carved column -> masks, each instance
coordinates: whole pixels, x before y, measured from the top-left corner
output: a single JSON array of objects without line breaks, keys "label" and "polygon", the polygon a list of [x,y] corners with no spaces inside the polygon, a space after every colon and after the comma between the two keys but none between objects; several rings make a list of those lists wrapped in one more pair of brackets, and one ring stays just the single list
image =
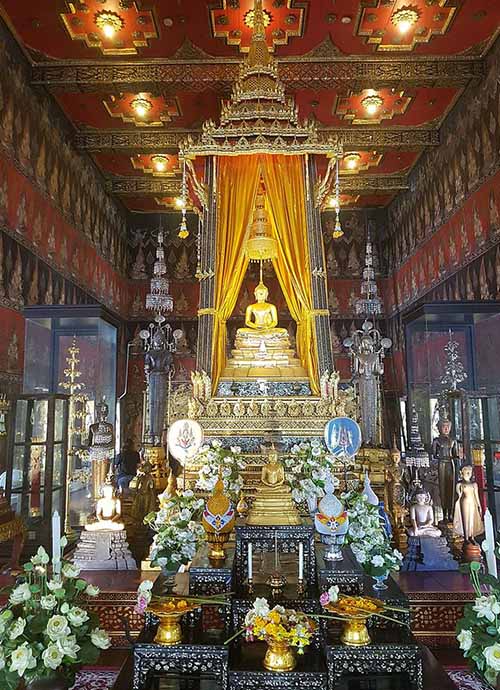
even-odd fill
[{"label": "carved column", "polygon": [[311,275],[314,316],[314,322],[317,344],[319,377],[326,371],[332,372],[334,368],[334,360],[331,340],[328,301],[326,261],[325,257],[321,226],[320,209],[316,207],[314,197],[314,182],[316,178],[315,166],[312,157],[308,156],[306,160],[306,199],[307,233],[309,249],[309,262]]},{"label": "carved column", "polygon": [[216,202],[217,193],[216,184],[216,157],[209,157],[206,162],[205,179],[208,190],[208,203],[203,212],[203,219],[200,231],[200,296],[198,316],[197,369],[204,370],[210,377],[212,366],[212,348],[214,321],[215,275],[215,248],[217,203]]}]

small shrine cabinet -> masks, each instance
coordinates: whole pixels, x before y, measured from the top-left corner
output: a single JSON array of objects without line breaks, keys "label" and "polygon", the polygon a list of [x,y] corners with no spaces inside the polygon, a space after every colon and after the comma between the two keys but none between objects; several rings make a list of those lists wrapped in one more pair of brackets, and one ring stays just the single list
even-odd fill
[{"label": "small shrine cabinet", "polygon": [[69,395],[62,394],[24,394],[17,397],[14,404],[14,419],[10,429],[7,468],[5,486],[6,495],[16,513],[21,516],[28,530],[27,550],[34,550],[41,544],[48,548],[51,541],[51,519],[53,512],[57,510],[64,522],[66,504]]}]

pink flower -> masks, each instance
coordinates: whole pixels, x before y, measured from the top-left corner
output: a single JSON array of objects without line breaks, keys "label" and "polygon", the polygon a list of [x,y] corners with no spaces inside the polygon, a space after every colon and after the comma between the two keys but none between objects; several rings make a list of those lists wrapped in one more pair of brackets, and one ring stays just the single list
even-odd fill
[{"label": "pink flower", "polygon": [[137,601],[137,603],[134,609],[134,612],[138,614],[144,614],[146,610],[148,605],[148,601],[146,597],[143,595],[139,595]]},{"label": "pink flower", "polygon": [[321,594],[320,599],[320,603],[323,607],[327,606],[330,601],[330,598],[328,592],[325,592]]}]

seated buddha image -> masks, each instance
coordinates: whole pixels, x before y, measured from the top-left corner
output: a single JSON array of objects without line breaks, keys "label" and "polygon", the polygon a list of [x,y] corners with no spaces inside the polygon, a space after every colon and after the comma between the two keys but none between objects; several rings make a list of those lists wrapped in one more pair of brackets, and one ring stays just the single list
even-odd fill
[{"label": "seated buddha image", "polygon": [[237,336],[252,335],[259,335],[263,336],[270,335],[281,335],[288,338],[288,331],[284,328],[277,328],[278,320],[277,310],[275,305],[267,302],[269,293],[268,289],[264,283],[260,282],[256,287],[254,292],[256,303],[248,305],[245,316],[245,327],[238,329]]}]

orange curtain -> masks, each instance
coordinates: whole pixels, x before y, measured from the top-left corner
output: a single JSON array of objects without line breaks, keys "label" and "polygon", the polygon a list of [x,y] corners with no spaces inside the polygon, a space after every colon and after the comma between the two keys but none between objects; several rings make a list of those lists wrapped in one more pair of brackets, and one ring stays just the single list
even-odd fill
[{"label": "orange curtain", "polygon": [[261,158],[266,190],[266,195],[271,224],[279,245],[278,256],[273,262],[276,273],[290,312],[297,325],[297,353],[304,367],[308,373],[313,393],[319,394],[319,382],[317,348],[314,320],[312,289],[307,232],[304,161],[303,156],[266,155]]},{"label": "orange curtain", "polygon": [[212,380],[215,390],[226,361],[226,347],[227,339],[226,322],[234,310],[248,264],[244,249],[244,242],[248,225],[251,221],[259,180],[259,157],[254,155],[234,156],[217,158],[217,193],[218,197],[216,239],[216,283],[214,305],[214,322],[212,360]]}]

